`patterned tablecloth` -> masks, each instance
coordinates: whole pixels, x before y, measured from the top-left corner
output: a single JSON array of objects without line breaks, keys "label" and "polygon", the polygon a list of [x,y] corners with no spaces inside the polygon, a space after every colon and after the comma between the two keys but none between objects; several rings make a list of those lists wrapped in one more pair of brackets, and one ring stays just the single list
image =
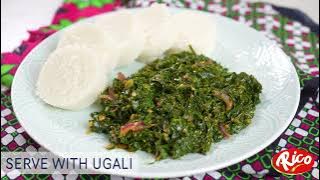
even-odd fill
[{"label": "patterned tablecloth", "polygon": [[[271,178],[284,179],[288,178],[305,179],[319,179],[319,78],[319,40],[318,35],[312,32],[309,27],[303,25],[299,22],[291,20],[279,14],[272,5],[263,3],[249,3],[244,0],[161,0],[165,3],[172,7],[187,8],[202,10],[223,15],[234,19],[258,30],[274,41],[290,56],[292,61],[295,66],[300,78],[301,88],[301,99],[299,109],[287,130],[272,144],[257,154],[239,163],[223,169],[202,174],[195,175],[191,177],[183,177],[187,179],[245,179]],[[15,72],[19,64],[28,53],[40,42],[54,32],[63,28],[82,18],[118,9],[134,7],[149,6],[154,0],[117,1],[109,0],[66,0],[57,11],[52,21],[52,24],[34,31],[30,31],[30,37],[12,52],[2,53],[1,57],[1,151],[46,151],[32,139],[18,122],[12,109],[10,98],[10,86]],[[317,158],[311,171],[297,176],[292,176],[280,174],[271,167],[270,160],[273,154],[283,149],[291,148],[297,147],[308,151],[316,155]],[[79,175],[75,174],[31,175],[20,174],[18,170],[5,174],[1,172],[2,179],[72,179],[117,179],[120,177],[105,175]],[[126,6],[121,5],[125,2]]]}]

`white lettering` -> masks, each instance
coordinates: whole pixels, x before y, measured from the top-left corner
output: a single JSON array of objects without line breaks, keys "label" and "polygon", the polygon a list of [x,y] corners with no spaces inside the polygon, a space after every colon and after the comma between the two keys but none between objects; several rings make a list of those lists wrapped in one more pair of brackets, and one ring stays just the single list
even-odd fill
[{"label": "white lettering", "polygon": [[307,155],[304,159],[304,164],[310,164],[312,160],[312,157],[308,155],[308,157]]},{"label": "white lettering", "polygon": [[301,163],[302,162],[306,165],[310,164],[312,160],[312,157],[308,155],[305,157],[303,157],[303,154],[300,154],[296,155],[296,151],[295,151],[293,156],[292,154],[291,163],[289,160],[290,155],[288,151],[284,151],[286,152],[281,153],[277,159],[276,162],[276,166],[278,166],[282,165],[285,171],[288,171],[290,166],[291,167],[293,166],[297,163]]},{"label": "white lettering", "polygon": [[285,170],[286,171],[290,170],[289,169],[288,166],[292,167],[294,165],[295,164],[288,161],[289,156],[289,152],[286,151],[281,154],[280,155],[277,160],[276,163],[277,166],[280,166],[280,163]]}]

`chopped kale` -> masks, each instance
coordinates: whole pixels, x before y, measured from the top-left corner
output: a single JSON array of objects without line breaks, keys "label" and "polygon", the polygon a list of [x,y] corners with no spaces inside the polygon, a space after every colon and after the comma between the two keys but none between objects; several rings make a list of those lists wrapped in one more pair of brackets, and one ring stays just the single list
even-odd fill
[{"label": "chopped kale", "polygon": [[108,148],[122,148],[132,151],[142,150],[154,154],[157,160],[168,158],[178,158],[189,153],[200,153],[204,154],[209,151],[212,144],[240,131],[250,124],[255,112],[255,107],[260,101],[259,96],[263,87],[251,74],[230,72],[219,64],[207,57],[190,52],[180,52],[182,53],[168,55],[162,59],[158,59],[147,65],[136,73],[127,78],[122,73],[118,73],[118,78],[114,79],[112,87],[108,87],[100,97],[103,111],[92,113],[92,118],[89,122],[90,131],[107,134],[111,144]]}]

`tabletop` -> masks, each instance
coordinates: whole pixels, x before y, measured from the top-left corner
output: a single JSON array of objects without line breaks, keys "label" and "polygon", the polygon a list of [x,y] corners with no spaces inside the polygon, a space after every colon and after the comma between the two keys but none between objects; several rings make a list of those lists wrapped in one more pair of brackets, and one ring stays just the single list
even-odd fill
[{"label": "tabletop", "polygon": [[[30,0],[26,1],[16,0],[1,0],[1,28],[1,48],[1,52],[11,51],[23,40],[27,38],[28,36],[27,30],[32,30],[45,25],[49,24],[51,19],[59,5],[64,1],[62,0],[50,0],[50,2],[41,0]],[[296,8],[307,14],[309,16],[317,23],[319,23],[319,0],[307,0],[303,1],[299,0],[263,0],[263,2],[268,2],[282,6],[292,8]],[[262,0],[247,0],[256,2]]]}]

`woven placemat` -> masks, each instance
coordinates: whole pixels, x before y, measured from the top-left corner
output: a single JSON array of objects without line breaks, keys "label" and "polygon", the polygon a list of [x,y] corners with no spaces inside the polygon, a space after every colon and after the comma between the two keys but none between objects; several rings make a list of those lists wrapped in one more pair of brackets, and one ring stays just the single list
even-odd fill
[{"label": "woven placemat", "polygon": [[[274,179],[285,179],[289,178],[302,179],[319,179],[319,78],[319,40],[318,35],[312,32],[310,28],[296,21],[287,18],[279,13],[272,5],[263,3],[248,3],[244,0],[163,0],[157,2],[162,2],[171,7],[188,8],[220,14],[236,20],[254,28],[263,33],[272,40],[276,42],[290,57],[297,70],[300,80],[302,94],[298,111],[292,122],[288,128],[278,139],[265,149],[257,154],[241,162],[221,170],[209,172],[188,177],[182,177],[186,179]],[[123,2],[110,0],[66,0],[57,11],[50,25],[30,32],[29,38],[21,43],[21,45],[12,52],[2,53],[1,56],[1,151],[46,151],[26,133],[17,120],[12,109],[10,98],[10,87],[15,71],[25,56],[39,43],[54,32],[59,30],[67,26],[80,19],[98,14],[103,13],[122,8],[141,7],[147,6],[156,1],[150,0],[141,0],[129,1],[123,6]],[[272,155],[283,149],[291,148],[294,147],[304,149],[316,155],[317,158],[311,171],[300,175],[294,176],[280,174],[272,168],[270,162]],[[121,179],[121,177],[105,175],[93,175],[61,174],[58,172],[52,175],[30,175],[22,174],[17,170],[5,174],[1,172],[1,179],[113,179]]]}]

